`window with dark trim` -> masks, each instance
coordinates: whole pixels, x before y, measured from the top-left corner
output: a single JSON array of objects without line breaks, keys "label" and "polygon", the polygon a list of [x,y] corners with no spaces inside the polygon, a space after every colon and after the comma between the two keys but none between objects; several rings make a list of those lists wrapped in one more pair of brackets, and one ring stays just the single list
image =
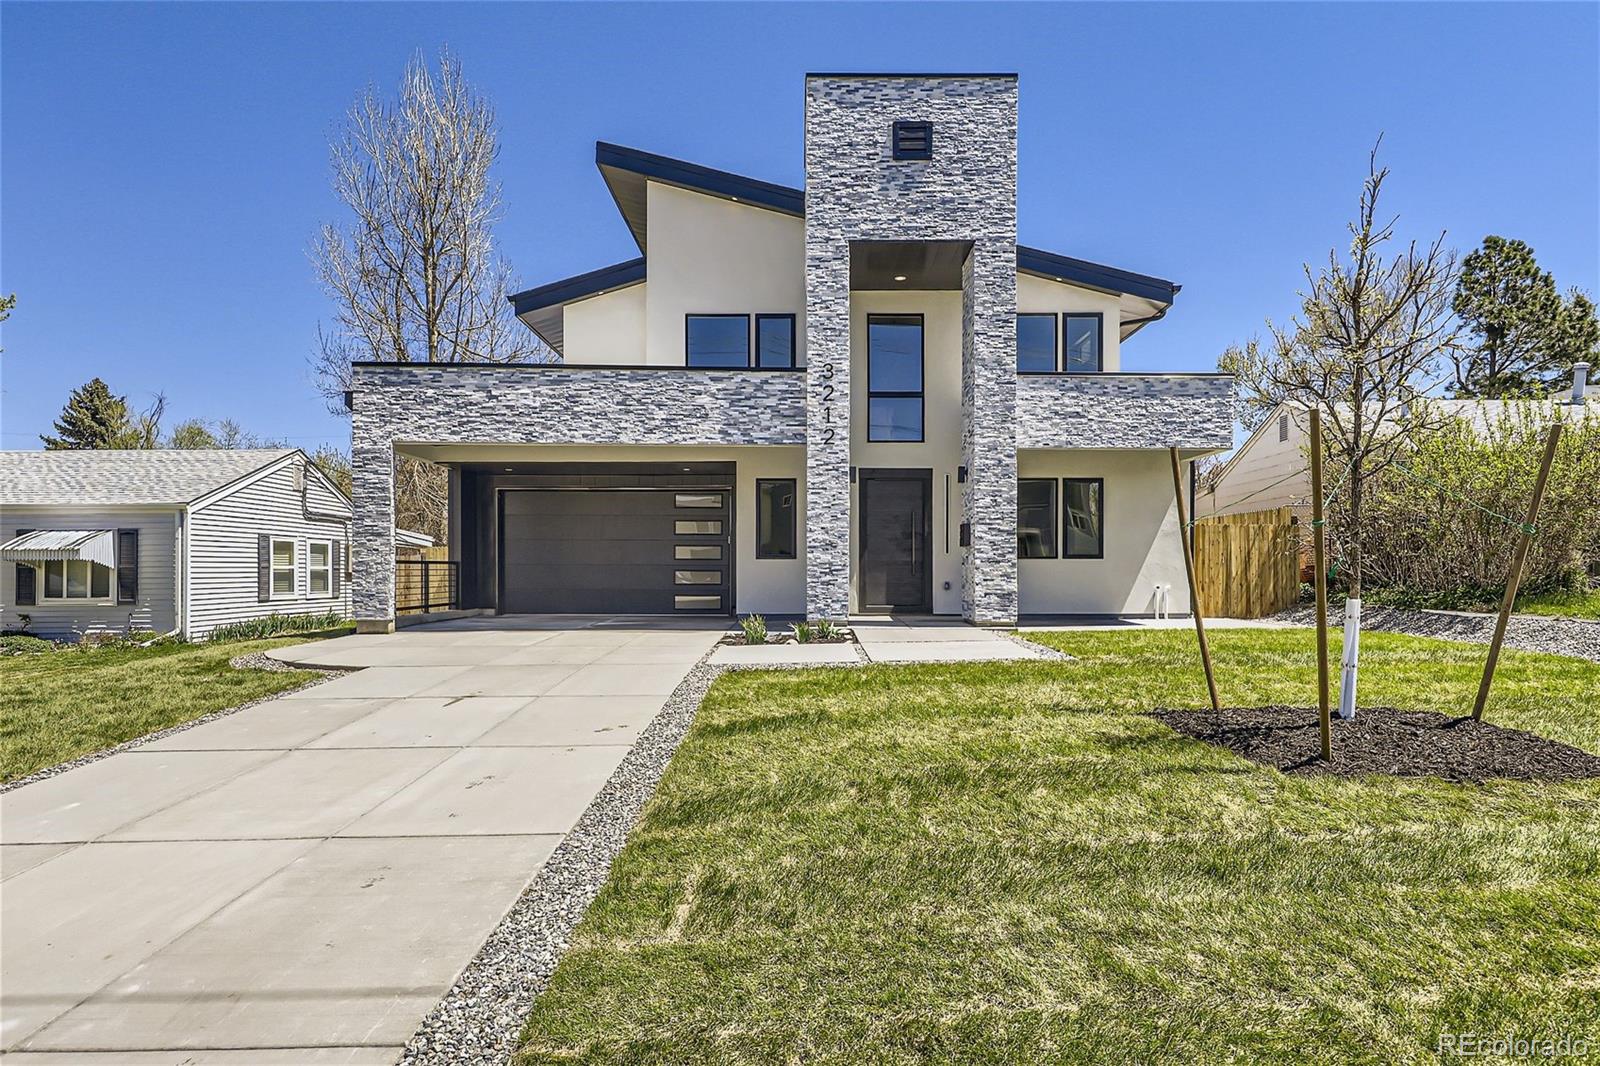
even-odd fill
[{"label": "window with dark trim", "polygon": [[868,320],[868,440],[874,442],[920,442],[924,440],[924,356],[923,315],[869,315]]},{"label": "window with dark trim", "polygon": [[761,559],[793,559],[797,557],[797,483],[795,479],[756,479],[756,558]]},{"label": "window with dark trim", "polygon": [[1063,483],[1063,517],[1062,526],[1063,558],[1104,558],[1104,494],[1102,478],[1064,478]]},{"label": "window with dark trim", "polygon": [[1052,559],[1057,557],[1056,536],[1056,482],[1053,478],[1037,479],[1024,479],[1018,481],[1018,507],[1017,530],[1019,559]]},{"label": "window with dark trim", "polygon": [[746,314],[688,314],[686,318],[686,365],[692,367],[715,367],[746,368],[750,366],[750,316]]},{"label": "window with dark trim", "polygon": [[1057,324],[1055,314],[1030,314],[1017,314],[1017,369],[1019,373],[1054,373],[1057,368]]},{"label": "window with dark trim", "polygon": [[1062,370],[1068,372],[1097,372],[1102,370],[1102,341],[1103,315],[1099,313],[1063,313],[1063,339]]},{"label": "window with dark trim", "polygon": [[756,314],[755,319],[755,340],[756,366],[764,368],[793,368],[795,364],[796,315],[791,314]]}]

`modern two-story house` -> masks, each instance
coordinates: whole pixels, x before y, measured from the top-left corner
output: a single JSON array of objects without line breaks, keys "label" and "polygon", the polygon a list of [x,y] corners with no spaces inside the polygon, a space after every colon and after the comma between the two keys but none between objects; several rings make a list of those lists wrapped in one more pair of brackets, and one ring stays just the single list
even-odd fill
[{"label": "modern two-story house", "polygon": [[563,357],[550,365],[358,364],[352,383],[356,619],[368,631],[393,626],[394,458],[414,455],[449,468],[451,554],[459,561],[461,606],[506,612],[807,615],[837,619],[861,612],[925,612],[1003,626],[1026,614],[1135,615],[1188,604],[1168,447],[1187,460],[1231,446],[1231,380],[1220,375],[1122,373],[1121,345],[1169,311],[1179,288],[1172,282],[1017,244],[1017,78],[1013,75],[812,74],[805,81],[805,188],[785,187],[606,143],[597,145],[598,169],[640,251],[640,257],[514,295],[515,314]]}]

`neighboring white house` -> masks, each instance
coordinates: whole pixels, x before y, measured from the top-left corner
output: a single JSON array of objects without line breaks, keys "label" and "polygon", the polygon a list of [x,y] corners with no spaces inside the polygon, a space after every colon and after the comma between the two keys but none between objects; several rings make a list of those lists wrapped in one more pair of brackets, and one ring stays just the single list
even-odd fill
[{"label": "neighboring white house", "polygon": [[[1281,402],[1232,455],[1207,485],[1196,492],[1195,513],[1199,517],[1246,513],[1288,506],[1303,514],[1309,512],[1308,417],[1304,406]],[[1462,418],[1478,430],[1493,424],[1509,411],[1525,406],[1529,402],[1464,399],[1429,400],[1435,411],[1447,417]],[[1586,410],[1600,415],[1600,396],[1589,394],[1583,384],[1588,364],[1578,364],[1573,387],[1547,399],[1554,412],[1571,418]]]},{"label": "neighboring white house", "polygon": [[219,626],[272,614],[350,614],[348,559],[351,501],[299,449],[0,451],[0,626],[49,637],[146,630],[199,640]]},{"label": "neighboring white house", "polygon": [[[512,612],[804,615],[837,619],[853,613],[924,612],[1005,626],[1024,614],[1138,615],[1188,601],[1169,446],[1186,462],[1232,445],[1232,381],[1227,375],[1127,371],[1134,334],[1166,315],[1179,289],[1173,282],[1018,244],[1017,81],[1014,75],[812,74],[805,79],[804,188],[783,186],[613,144],[597,144],[595,164],[641,256],[513,295],[515,314],[563,357],[559,364],[356,364],[352,383],[357,625],[378,631],[393,626],[397,608],[391,567],[395,456],[421,457],[450,471],[449,550],[459,566],[462,608]],[[1049,195],[1063,196],[1060,174],[1037,173]]]}]

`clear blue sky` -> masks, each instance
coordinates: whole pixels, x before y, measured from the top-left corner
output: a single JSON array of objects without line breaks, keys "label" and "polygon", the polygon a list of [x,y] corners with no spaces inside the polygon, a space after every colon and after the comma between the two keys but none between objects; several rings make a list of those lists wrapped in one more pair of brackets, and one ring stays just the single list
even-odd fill
[{"label": "clear blue sky", "polygon": [[5,3],[0,16],[3,103],[0,286],[21,298],[2,340],[3,446],[35,447],[72,387],[96,375],[140,405],[159,389],[169,396],[169,419],[233,417],[258,434],[348,446],[348,424],[322,409],[307,367],[318,321],[328,316],[304,252],[319,223],[341,217],[327,186],[326,137],[364,84],[393,87],[409,53],[449,44],[500,111],[505,218],[497,234],[525,284],[539,284],[637,254],[593,166],[593,141],[610,140],[781,183],[802,184],[802,74],[808,70],[1009,70],[1021,74],[1020,229],[1023,242],[1182,282],[1175,310],[1126,347],[1126,369],[1211,369],[1219,350],[1291,311],[1301,263],[1342,242],[1371,141],[1384,130],[1390,207],[1401,214],[1401,233],[1428,236],[1443,228],[1463,251],[1490,232],[1526,239],[1563,287],[1600,288],[1600,4],[1472,4],[770,5],[94,5]]}]

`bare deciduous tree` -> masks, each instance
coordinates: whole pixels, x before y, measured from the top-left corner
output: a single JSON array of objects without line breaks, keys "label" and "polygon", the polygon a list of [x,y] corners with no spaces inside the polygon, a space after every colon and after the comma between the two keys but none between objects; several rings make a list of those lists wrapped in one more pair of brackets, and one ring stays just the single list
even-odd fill
[{"label": "bare deciduous tree", "polygon": [[[349,225],[326,224],[310,249],[320,282],[336,308],[332,328],[320,329],[314,363],[320,389],[332,410],[341,414],[352,361],[438,362],[512,362],[548,359],[552,354],[513,317],[506,296],[513,284],[509,264],[496,253],[491,231],[500,214],[499,189],[489,174],[499,150],[494,109],[466,83],[459,62],[445,50],[434,73],[419,53],[406,66],[397,100],[386,98],[370,87],[350,110],[342,132],[330,145],[334,190],[355,217]],[[397,522],[444,538],[444,471],[403,459],[397,469]]]},{"label": "bare deciduous tree", "polygon": [[1344,257],[1334,248],[1321,268],[1304,267],[1309,289],[1300,294],[1300,310],[1286,327],[1269,323],[1270,343],[1231,348],[1220,358],[1220,368],[1237,374],[1245,407],[1259,413],[1283,401],[1322,409],[1327,453],[1344,485],[1335,509],[1350,598],[1355,601],[1357,627],[1362,586],[1362,499],[1370,479],[1398,460],[1418,436],[1441,421],[1425,396],[1438,382],[1442,360],[1456,348],[1458,327],[1450,312],[1458,265],[1453,251],[1445,249],[1443,232],[1427,246],[1412,242],[1392,251],[1396,218],[1382,221],[1378,203],[1389,169],[1379,167],[1377,145],[1373,146],[1355,220],[1348,224],[1352,244]]}]

